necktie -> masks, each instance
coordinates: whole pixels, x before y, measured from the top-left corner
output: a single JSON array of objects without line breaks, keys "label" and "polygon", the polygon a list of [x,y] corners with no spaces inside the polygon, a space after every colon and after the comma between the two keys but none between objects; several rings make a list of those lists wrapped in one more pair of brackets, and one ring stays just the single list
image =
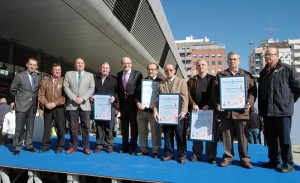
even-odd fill
[{"label": "necktie", "polygon": [[149,80],[154,80],[154,78],[150,76],[149,75]]},{"label": "necktie", "polygon": [[126,72],[124,72],[123,85],[125,91],[126,89],[128,78],[128,73]]},{"label": "necktie", "polygon": [[80,72],[78,72],[78,79],[77,83],[78,81],[78,86],[80,86],[82,79],[82,73]]},{"label": "necktie", "polygon": [[35,74],[34,73],[30,73],[31,77],[31,84],[33,90],[35,86]]}]

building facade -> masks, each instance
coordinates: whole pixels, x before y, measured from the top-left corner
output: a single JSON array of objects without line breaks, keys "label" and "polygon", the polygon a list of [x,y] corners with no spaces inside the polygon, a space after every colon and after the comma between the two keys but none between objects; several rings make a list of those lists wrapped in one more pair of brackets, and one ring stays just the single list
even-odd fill
[{"label": "building facade", "polygon": [[208,73],[214,75],[219,71],[224,70],[226,67],[226,62],[225,47],[226,46],[217,44],[211,41],[206,37],[202,39],[194,39],[193,36],[188,36],[190,37],[186,37],[186,40],[176,40],[175,42],[177,46],[180,57],[185,68],[187,72],[188,77],[191,77],[198,74],[196,67],[197,61],[200,60],[204,59],[208,64]]},{"label": "building facade", "polygon": [[291,40],[280,42],[271,38],[272,39],[265,40],[257,47],[255,48],[248,58],[249,64],[249,70],[253,75],[255,77],[259,77],[259,75],[260,71],[264,68],[265,64],[264,56],[265,52],[268,47],[275,47],[278,49],[279,53],[279,57],[282,62],[287,64],[292,65],[296,68],[297,72],[300,73],[300,39],[292,40]]}]

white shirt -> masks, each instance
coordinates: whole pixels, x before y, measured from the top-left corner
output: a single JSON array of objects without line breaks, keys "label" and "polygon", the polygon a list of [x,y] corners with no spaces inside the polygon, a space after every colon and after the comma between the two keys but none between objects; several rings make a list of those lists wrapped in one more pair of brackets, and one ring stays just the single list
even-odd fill
[{"label": "white shirt", "polygon": [[14,110],[9,112],[5,115],[3,125],[3,129],[2,133],[3,132],[14,135],[15,133],[15,112]]}]

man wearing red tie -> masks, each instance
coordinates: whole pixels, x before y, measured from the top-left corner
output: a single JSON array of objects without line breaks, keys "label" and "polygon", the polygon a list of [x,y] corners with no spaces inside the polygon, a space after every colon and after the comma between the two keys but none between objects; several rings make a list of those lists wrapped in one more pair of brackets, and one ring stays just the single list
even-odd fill
[{"label": "man wearing red tie", "polygon": [[[117,91],[118,90],[120,108],[121,116],[121,121],[122,143],[122,147],[119,153],[130,153],[134,154],[136,150],[137,146],[138,130],[137,122],[136,118],[138,109],[137,106],[138,101],[137,97],[137,93],[140,87],[142,76],[141,72],[136,70],[132,70],[132,60],[128,57],[123,57],[121,63],[124,71],[120,71],[117,75],[118,85]],[[129,125],[130,123],[131,135],[130,144],[129,142]]]}]

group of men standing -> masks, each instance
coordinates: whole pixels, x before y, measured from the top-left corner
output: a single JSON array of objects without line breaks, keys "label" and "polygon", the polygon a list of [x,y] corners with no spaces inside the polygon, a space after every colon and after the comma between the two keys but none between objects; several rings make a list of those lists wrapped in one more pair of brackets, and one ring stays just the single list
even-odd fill
[{"label": "group of men standing", "polygon": [[[15,96],[16,110],[16,133],[14,139],[14,155],[18,155],[22,146],[24,131],[24,125],[26,125],[25,141],[26,151],[35,152],[32,143],[32,136],[34,125],[34,118],[37,108],[37,101],[41,101],[45,111],[44,116],[45,122],[43,146],[38,152],[47,152],[50,148],[50,132],[53,120],[58,131],[58,140],[56,153],[61,153],[65,145],[64,132],[65,116],[64,109],[68,110],[70,117],[70,148],[65,152],[69,154],[77,151],[78,143],[78,128],[80,123],[82,134],[83,150],[84,154],[90,154],[89,130],[90,124],[91,106],[90,101],[94,99],[93,93],[111,93],[110,101],[114,108],[118,100],[121,114],[121,123],[122,145],[119,153],[127,153],[139,155],[149,155],[148,138],[148,122],[151,126],[152,144],[153,148],[152,153],[153,158],[158,158],[161,146],[161,130],[163,130],[165,143],[163,161],[174,159],[174,135],[176,138],[179,163],[185,163],[187,154],[186,138],[183,134],[184,126],[184,120],[189,110],[202,110],[215,109],[218,118],[221,122],[221,131],[223,139],[224,150],[223,161],[218,164],[224,168],[233,162],[234,153],[233,149],[234,131],[237,136],[240,165],[245,168],[252,168],[248,151],[248,136],[247,127],[250,110],[253,107],[258,94],[258,101],[259,112],[265,122],[265,137],[268,145],[270,161],[262,166],[268,168],[276,168],[281,172],[291,172],[294,168],[291,147],[290,132],[291,128],[294,102],[300,97],[300,83],[298,74],[292,66],[280,62],[278,50],[274,48],[268,48],[265,54],[266,66],[262,71],[259,81],[258,93],[256,82],[250,73],[240,68],[240,55],[235,52],[229,52],[227,61],[229,68],[219,72],[214,76],[207,73],[207,62],[203,60],[196,61],[198,74],[187,81],[176,76],[176,70],[172,64],[164,65],[165,80],[157,77],[159,66],[154,63],[148,64],[147,69],[148,76],[143,79],[158,81],[157,93],[179,93],[181,100],[178,118],[179,123],[175,126],[167,125],[160,126],[157,122],[159,115],[156,103],[148,108],[141,104],[141,82],[143,78],[141,72],[132,69],[132,60],[128,57],[124,57],[121,62],[123,70],[118,73],[116,78],[110,74],[110,65],[107,61],[100,64],[100,75],[94,78],[92,74],[84,70],[85,66],[83,59],[79,58],[74,61],[75,71],[66,72],[65,78],[61,78],[61,65],[53,65],[50,78],[43,80],[35,74],[37,67],[37,59],[30,58],[26,64],[27,70],[15,76],[10,91]],[[246,89],[246,104],[242,110],[221,110],[220,103],[220,87],[219,78],[234,75],[245,75]],[[114,120],[108,122],[96,122],[96,146],[93,153],[98,153],[105,148],[107,153],[111,153],[113,146],[113,130]],[[212,142],[206,142],[206,155],[210,164],[216,164],[217,143],[216,139]],[[193,152],[192,161],[202,161],[203,141],[193,141]],[[137,150],[138,135],[140,140],[140,150]],[[280,167],[280,154],[283,163]]]}]

